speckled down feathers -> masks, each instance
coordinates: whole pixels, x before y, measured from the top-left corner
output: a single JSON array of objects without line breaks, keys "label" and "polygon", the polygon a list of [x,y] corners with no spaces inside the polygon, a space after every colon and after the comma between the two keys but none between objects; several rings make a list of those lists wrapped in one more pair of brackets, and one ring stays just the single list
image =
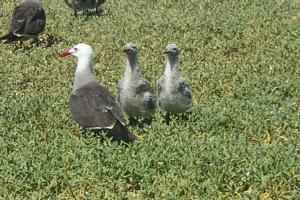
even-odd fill
[{"label": "speckled down feathers", "polygon": [[131,116],[139,116],[146,117],[151,115],[154,113],[156,105],[156,99],[153,94],[153,90],[151,87],[150,83],[138,72],[134,72],[128,81],[129,77],[124,76],[119,82],[118,87],[118,101],[121,106],[122,110],[126,113]]}]

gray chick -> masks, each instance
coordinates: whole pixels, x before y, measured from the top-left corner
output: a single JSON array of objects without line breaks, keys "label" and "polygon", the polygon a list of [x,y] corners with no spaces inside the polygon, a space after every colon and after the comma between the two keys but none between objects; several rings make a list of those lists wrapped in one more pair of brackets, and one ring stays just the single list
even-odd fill
[{"label": "gray chick", "polygon": [[82,11],[86,13],[88,18],[89,10],[90,9],[92,9],[96,8],[96,13],[101,4],[105,3],[106,0],[65,0],[65,3],[74,10],[74,14],[76,18],[77,16],[77,11]]},{"label": "gray chick", "polygon": [[157,81],[158,99],[159,106],[164,110],[168,112],[167,114],[168,118],[170,113],[174,114],[181,113],[185,112],[189,110],[192,104],[192,93],[186,81],[179,71],[179,50],[175,44],[168,44],[165,49],[164,53],[167,55],[166,64],[163,76]]},{"label": "gray chick", "polygon": [[132,124],[136,121],[135,117],[142,117],[147,118],[151,116],[154,112],[156,107],[156,99],[153,94],[153,90],[149,82],[143,77],[139,71],[139,65],[137,57],[138,49],[136,45],[132,43],[129,43],[124,46],[123,51],[127,56],[126,67],[125,72],[123,78],[119,81],[118,86],[118,98],[117,98],[122,109],[129,117],[129,123]]}]

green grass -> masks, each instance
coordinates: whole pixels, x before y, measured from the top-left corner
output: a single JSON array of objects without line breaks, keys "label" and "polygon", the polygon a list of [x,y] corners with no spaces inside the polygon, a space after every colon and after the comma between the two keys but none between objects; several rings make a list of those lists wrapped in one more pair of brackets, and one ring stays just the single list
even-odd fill
[{"label": "green grass", "polygon": [[[191,0],[132,0],[128,1],[110,0],[103,6],[103,15],[85,21],[83,16],[74,19],[72,12],[61,0],[43,0],[43,4],[48,18],[45,33],[41,35],[43,46],[36,48],[26,41],[24,49],[16,49],[14,45],[0,44],[0,186],[0,199],[9,199],[300,199],[300,20],[298,2],[290,0],[261,1]],[[71,119],[68,106],[68,100],[72,85],[72,79],[76,64],[76,58],[60,59],[57,53],[81,42],[89,44],[94,48],[94,69],[97,79],[115,94],[116,84],[122,75],[125,57],[121,51],[123,45],[130,40],[137,43],[140,48],[139,58],[143,72],[153,85],[162,73],[164,66],[163,49],[168,42],[175,42],[181,50],[181,68],[194,90],[192,114],[186,123],[174,118],[168,127],[163,121],[164,111],[157,110],[152,126],[147,130],[131,126],[130,128],[140,139],[126,148],[108,140],[102,141],[95,138],[82,138],[81,127]],[[8,29],[12,10],[14,6],[13,1],[4,0],[0,13],[0,33],[4,34]]]}]

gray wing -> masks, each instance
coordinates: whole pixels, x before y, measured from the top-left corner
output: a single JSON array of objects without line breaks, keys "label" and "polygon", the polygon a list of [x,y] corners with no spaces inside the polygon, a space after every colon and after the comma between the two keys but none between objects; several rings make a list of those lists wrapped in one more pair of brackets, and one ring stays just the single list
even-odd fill
[{"label": "gray wing", "polygon": [[69,104],[71,109],[72,116],[74,120],[84,127],[89,128],[106,128],[110,129],[114,127],[114,126],[118,121],[124,125],[124,119],[120,107],[116,104],[115,100],[109,91],[99,85],[95,84],[95,85],[87,87],[83,87],[79,89],[71,95]]},{"label": "gray wing", "polygon": [[161,92],[162,88],[163,76],[161,77],[157,80],[157,95],[159,96]]},{"label": "gray wing", "polygon": [[65,3],[74,10],[85,11],[90,8],[92,4],[92,0],[65,0]]},{"label": "gray wing", "polygon": [[70,0],[64,0],[67,5],[71,8],[73,9],[72,4]]},{"label": "gray wing", "polygon": [[38,4],[28,3],[23,3],[18,6],[14,10],[11,23],[10,32],[22,35],[37,35],[43,31],[45,26],[46,21],[46,17],[44,9]]},{"label": "gray wing", "polygon": [[92,6],[97,8],[98,7],[102,4],[105,3],[105,0],[91,0],[91,4]]},{"label": "gray wing", "polygon": [[121,106],[121,102],[120,98],[122,90],[122,86],[123,78],[118,82],[117,90],[116,99],[118,105]]},{"label": "gray wing", "polygon": [[142,95],[143,97],[144,104],[150,109],[151,109],[155,108],[156,102],[156,100],[154,96],[153,95],[153,90],[150,84],[146,79],[142,77],[142,78],[139,79],[136,89],[136,94],[138,95]]},{"label": "gray wing", "polygon": [[138,80],[136,89],[135,93],[141,95],[146,92],[148,92],[153,93],[153,92],[152,88],[150,84],[145,78],[142,77],[141,76],[139,80]]},{"label": "gray wing", "polygon": [[192,98],[192,92],[187,81],[180,75],[178,78],[178,87],[177,87],[179,92],[185,96],[190,99]]},{"label": "gray wing", "polygon": [[105,0],[93,0],[95,1],[97,6],[98,6],[105,3],[107,1]]}]

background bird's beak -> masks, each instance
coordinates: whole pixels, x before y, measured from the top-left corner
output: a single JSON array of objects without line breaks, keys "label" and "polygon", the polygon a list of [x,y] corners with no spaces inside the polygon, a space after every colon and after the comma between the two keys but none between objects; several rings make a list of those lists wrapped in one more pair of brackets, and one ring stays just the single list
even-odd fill
[{"label": "background bird's beak", "polygon": [[60,52],[59,55],[61,57],[65,57],[71,55],[71,54],[72,53],[67,50]]},{"label": "background bird's beak", "polygon": [[128,52],[133,50],[130,48],[123,48],[123,52]]},{"label": "background bird's beak", "polygon": [[164,50],[164,52],[162,53],[166,54],[170,52],[169,50]]}]

